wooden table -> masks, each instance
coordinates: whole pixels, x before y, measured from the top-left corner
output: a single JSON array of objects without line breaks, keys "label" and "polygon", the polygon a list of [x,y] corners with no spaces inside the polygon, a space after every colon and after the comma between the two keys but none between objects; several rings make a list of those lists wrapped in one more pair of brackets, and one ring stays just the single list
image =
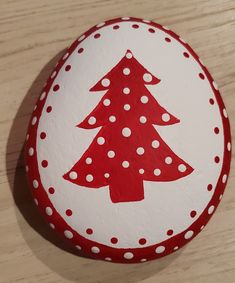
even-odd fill
[{"label": "wooden table", "polygon": [[160,260],[136,265],[122,265],[97,261],[77,256],[53,234],[38,214],[33,204],[26,184],[22,156],[22,148],[28,122],[36,100],[46,79],[63,50],[80,34],[93,25],[110,18],[129,15],[153,20],[170,27],[190,43],[209,69],[220,87],[230,118],[232,132],[234,139],[235,121],[235,4],[234,0],[170,0],[166,1],[150,0],[89,0],[85,1],[43,0],[38,1],[20,0],[0,0],[0,83],[1,87],[0,120],[0,232],[0,282],[100,282],[104,283],[127,282],[192,282],[235,282],[235,191],[231,189],[235,184],[234,165],[232,168],[226,193],[219,208],[210,223],[198,237],[182,250]]}]

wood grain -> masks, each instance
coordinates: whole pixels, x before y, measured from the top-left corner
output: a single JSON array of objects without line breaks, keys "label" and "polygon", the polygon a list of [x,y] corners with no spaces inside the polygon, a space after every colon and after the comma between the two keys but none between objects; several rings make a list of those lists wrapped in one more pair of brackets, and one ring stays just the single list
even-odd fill
[{"label": "wood grain", "polygon": [[203,232],[186,247],[172,255],[156,261],[135,265],[124,265],[101,262],[77,256],[53,234],[38,214],[32,203],[26,183],[21,153],[27,126],[34,104],[46,79],[63,50],[80,34],[93,25],[110,18],[122,16],[134,16],[153,20],[169,27],[190,43],[209,69],[219,86],[230,117],[231,127],[234,143],[235,117],[235,10],[235,0],[170,0],[166,1],[150,0],[89,0],[85,1],[65,0],[30,0],[0,0],[0,9],[0,143],[0,230],[1,234],[0,247],[0,282],[100,282],[104,283],[127,282],[143,282],[147,283],[160,282],[235,282],[235,191],[231,189],[235,184],[234,164],[233,164],[226,193],[215,215]]}]

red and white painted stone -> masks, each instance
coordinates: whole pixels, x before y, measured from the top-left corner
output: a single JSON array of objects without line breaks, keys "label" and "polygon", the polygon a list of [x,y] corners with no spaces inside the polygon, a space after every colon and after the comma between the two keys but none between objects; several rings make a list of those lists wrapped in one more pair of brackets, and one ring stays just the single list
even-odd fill
[{"label": "red and white painted stone", "polygon": [[93,257],[108,261],[129,263],[143,262],[170,254],[187,243],[203,229],[221,200],[229,174],[231,153],[231,140],[228,117],[216,84],[207,70],[193,50],[178,36],[167,28],[150,21],[126,17],[108,21],[91,28],[74,42],[59,61],[43,89],[31,119],[27,135],[25,155],[26,170],[35,203],[51,227],[71,243],[76,249],[81,250]]}]

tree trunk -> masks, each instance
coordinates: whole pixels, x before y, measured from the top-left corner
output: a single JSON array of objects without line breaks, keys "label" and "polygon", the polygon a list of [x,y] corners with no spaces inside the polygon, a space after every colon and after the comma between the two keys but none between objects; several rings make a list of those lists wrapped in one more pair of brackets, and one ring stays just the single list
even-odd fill
[{"label": "tree trunk", "polygon": [[111,176],[110,179],[109,187],[110,193],[110,197],[113,203],[124,202],[128,202],[139,201],[144,199],[144,193],[143,180],[139,178],[140,177],[130,173],[132,173],[133,172],[128,172],[127,174],[123,174],[115,176]]}]

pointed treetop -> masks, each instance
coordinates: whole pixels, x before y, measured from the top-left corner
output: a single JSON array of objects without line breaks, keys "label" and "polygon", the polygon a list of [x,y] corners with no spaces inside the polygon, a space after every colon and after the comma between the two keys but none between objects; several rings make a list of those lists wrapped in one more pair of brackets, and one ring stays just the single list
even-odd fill
[{"label": "pointed treetop", "polygon": [[130,83],[138,85],[142,79],[143,85],[154,85],[159,83],[160,81],[161,80],[154,76],[137,61],[134,56],[132,52],[128,49],[122,59],[116,64],[114,68],[101,78],[90,90],[91,91],[99,91],[108,90],[112,85],[113,84],[117,85],[118,84],[120,85],[127,80]]}]

